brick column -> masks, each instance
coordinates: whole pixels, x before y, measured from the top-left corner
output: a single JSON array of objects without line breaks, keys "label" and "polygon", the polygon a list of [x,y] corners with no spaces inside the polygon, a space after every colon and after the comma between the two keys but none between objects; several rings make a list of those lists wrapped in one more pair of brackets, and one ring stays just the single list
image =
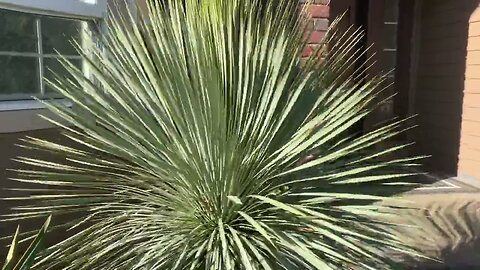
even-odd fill
[{"label": "brick column", "polygon": [[[303,57],[307,57],[311,55],[314,50],[322,40],[329,26],[330,8],[329,4],[331,0],[313,0],[309,6],[307,11],[311,18],[308,22],[308,30],[310,30],[309,36],[305,37],[308,39],[308,46],[304,50]],[[308,1],[306,0],[300,0],[301,5],[302,4]]]}]

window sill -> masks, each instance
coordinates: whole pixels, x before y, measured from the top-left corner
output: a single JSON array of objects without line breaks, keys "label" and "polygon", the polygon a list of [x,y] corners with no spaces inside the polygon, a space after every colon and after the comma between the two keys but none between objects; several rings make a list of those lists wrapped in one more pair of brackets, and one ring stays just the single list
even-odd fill
[{"label": "window sill", "polygon": [[[17,101],[0,101],[0,135],[4,133],[31,132],[30,131],[53,128],[57,126],[39,116],[42,115],[47,117],[56,121],[63,122],[60,118],[45,108],[43,104],[35,100],[21,100]],[[59,99],[54,101],[69,107],[71,107],[72,103],[65,99]]]},{"label": "window sill", "polygon": [[[32,110],[45,109],[45,107],[42,103],[35,100],[18,100],[16,101],[0,101],[0,112],[5,111],[13,111],[28,110]],[[59,103],[65,106],[69,107],[73,106],[71,102],[65,99],[60,99],[53,101]]]}]

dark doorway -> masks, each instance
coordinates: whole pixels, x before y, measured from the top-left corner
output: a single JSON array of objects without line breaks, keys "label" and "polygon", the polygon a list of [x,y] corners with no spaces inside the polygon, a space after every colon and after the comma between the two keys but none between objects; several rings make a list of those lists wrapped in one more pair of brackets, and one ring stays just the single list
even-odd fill
[{"label": "dark doorway", "polygon": [[[367,49],[368,45],[368,31],[369,23],[368,25],[369,11],[369,0],[343,0],[341,1],[332,1],[330,9],[331,17],[335,18],[339,16],[343,16],[342,20],[339,24],[339,28],[346,31],[351,27],[359,28],[364,31],[364,35],[362,39],[358,44],[358,49]],[[358,59],[352,67],[352,72],[355,71],[355,77],[358,82],[362,82],[366,80],[368,75],[365,71],[366,62],[369,56],[363,53]],[[364,132],[364,119],[352,126],[350,132],[359,136]]]}]

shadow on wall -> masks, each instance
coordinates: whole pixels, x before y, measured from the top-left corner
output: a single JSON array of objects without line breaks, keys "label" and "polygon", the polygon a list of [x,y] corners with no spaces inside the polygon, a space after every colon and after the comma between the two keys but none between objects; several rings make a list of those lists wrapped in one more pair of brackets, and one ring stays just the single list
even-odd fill
[{"label": "shadow on wall", "polygon": [[[19,139],[29,136],[44,139],[69,145],[66,137],[62,137],[58,129],[47,129],[18,133],[14,133],[0,134],[0,198],[7,198],[21,195],[25,196],[28,192],[17,192],[6,190],[13,188],[20,189],[32,188],[32,185],[12,181],[7,179],[17,176],[15,172],[10,171],[10,169],[17,169],[22,167],[22,165],[12,160],[19,156],[23,156],[31,158],[39,158],[46,157],[47,155],[43,153],[22,148],[15,145],[21,143]],[[14,233],[17,225],[21,225],[21,232],[25,232],[31,230],[37,230],[41,227],[47,215],[35,221],[31,220],[27,222],[0,222],[0,238]],[[0,201],[0,215],[11,214],[10,208],[17,205],[11,201]],[[10,239],[0,241],[0,262],[2,262],[6,256],[8,250],[7,246],[10,242]],[[55,237],[47,234],[46,241],[46,245],[54,243]],[[55,238],[63,239],[64,234]],[[51,159],[52,155],[47,156]],[[53,222],[56,222],[54,217]]]},{"label": "shadow on wall", "polygon": [[418,57],[415,89],[414,98],[414,113],[418,114],[416,121],[420,127],[413,131],[414,138],[417,143],[418,154],[428,154],[433,156],[426,160],[427,169],[433,172],[444,173],[451,175],[456,175],[459,161],[462,120],[462,115],[466,74],[466,61],[469,32],[469,19],[479,5],[480,0],[463,0],[459,1],[443,0],[423,0],[421,6],[421,17],[419,26]]}]

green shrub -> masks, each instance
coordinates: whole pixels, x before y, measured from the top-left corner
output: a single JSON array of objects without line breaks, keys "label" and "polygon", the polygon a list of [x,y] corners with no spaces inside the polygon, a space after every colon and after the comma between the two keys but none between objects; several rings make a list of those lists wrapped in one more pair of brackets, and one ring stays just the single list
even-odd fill
[{"label": "green shrub", "polygon": [[45,234],[48,228],[50,223],[51,217],[48,217],[41,229],[37,233],[34,237],[31,243],[22,255],[18,255],[19,243],[19,226],[17,229],[13,237],[6,259],[4,264],[1,269],[4,270],[26,270],[30,269],[33,264],[36,254],[38,253]]},{"label": "green shrub", "polygon": [[400,133],[405,123],[396,121],[357,137],[350,132],[353,126],[371,113],[379,99],[384,77],[380,75],[362,83],[360,73],[354,71],[355,64],[365,52],[357,51],[363,32],[351,30],[344,35],[335,30],[335,20],[323,46],[303,65],[300,58],[305,44],[302,16],[292,16],[298,9],[296,1],[224,0],[188,0],[181,4],[174,0],[167,1],[167,8],[151,0],[145,13],[110,20],[102,46],[91,46],[81,53],[92,77],[87,77],[66,60],[62,61],[75,79],[71,80],[60,77],[48,83],[73,103],[73,109],[45,100],[46,106],[68,123],[51,121],[63,128],[65,136],[81,145],[75,148],[29,137],[26,147],[53,152],[65,162],[57,162],[21,157],[20,161],[35,168],[19,171],[21,181],[59,187],[50,194],[28,198],[42,206],[22,216],[22,211],[17,211],[18,219],[45,213],[63,214],[80,213],[83,217],[64,224],[64,227],[82,228],[72,236],[49,248],[37,262],[38,269],[344,269],[348,266],[364,269],[391,269],[392,262],[385,252],[390,250],[413,254],[413,250],[394,234],[394,225],[385,226],[385,220],[400,213],[402,208],[377,203],[402,190],[408,167],[415,166],[417,158],[383,158],[407,146],[403,145],[380,150],[376,146]]}]

